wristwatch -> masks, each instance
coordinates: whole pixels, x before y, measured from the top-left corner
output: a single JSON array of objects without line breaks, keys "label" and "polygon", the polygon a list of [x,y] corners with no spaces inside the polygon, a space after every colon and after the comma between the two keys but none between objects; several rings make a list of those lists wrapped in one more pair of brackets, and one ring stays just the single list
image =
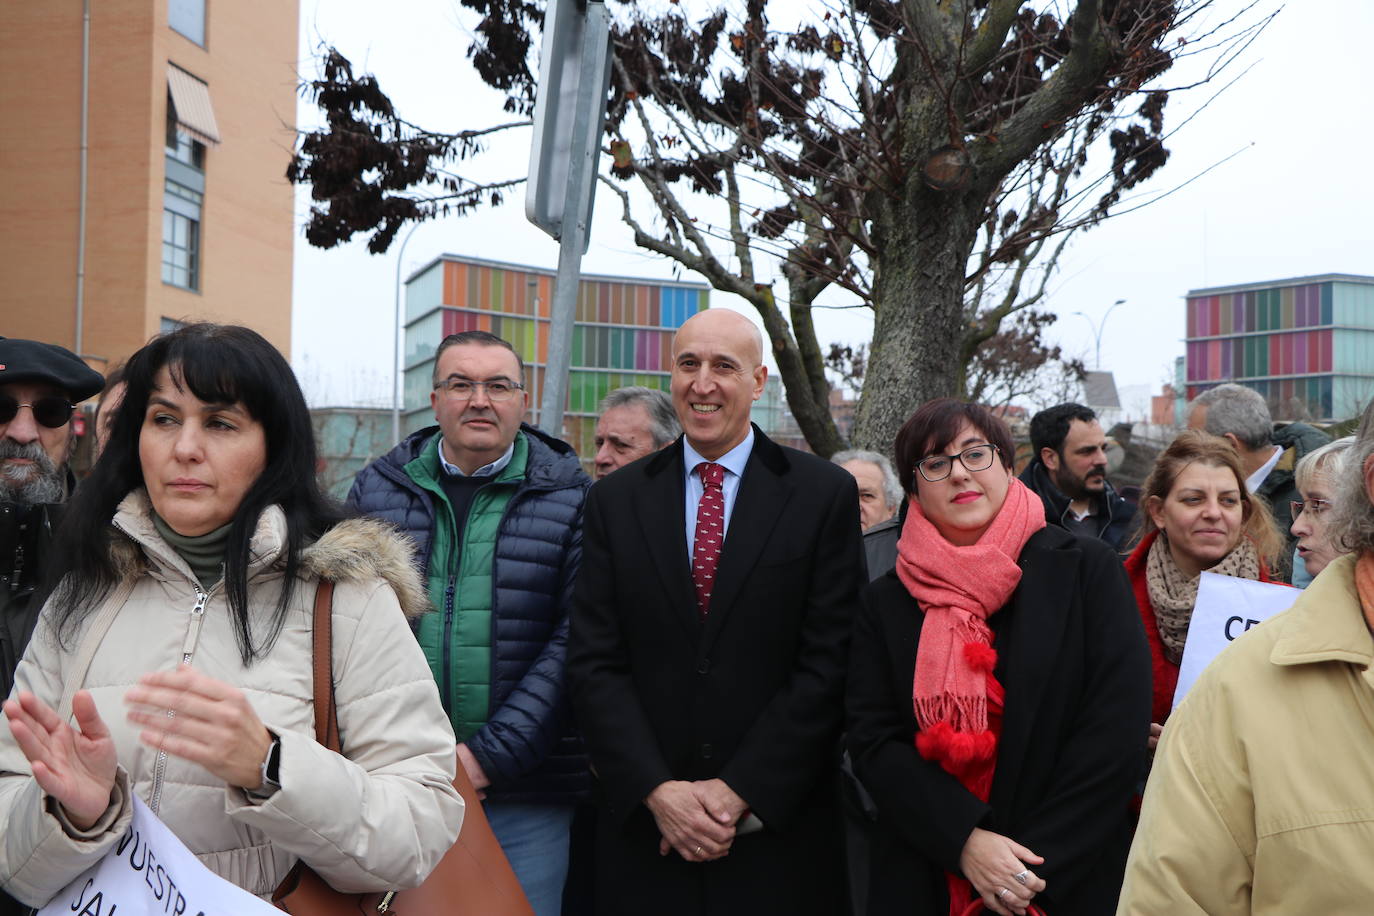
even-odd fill
[{"label": "wristwatch", "polygon": [[250,794],[259,797],[265,797],[269,796],[282,787],[279,781],[280,755],[280,737],[269,730],[268,733],[271,739],[271,743],[260,769],[260,785],[255,789],[244,790]]}]

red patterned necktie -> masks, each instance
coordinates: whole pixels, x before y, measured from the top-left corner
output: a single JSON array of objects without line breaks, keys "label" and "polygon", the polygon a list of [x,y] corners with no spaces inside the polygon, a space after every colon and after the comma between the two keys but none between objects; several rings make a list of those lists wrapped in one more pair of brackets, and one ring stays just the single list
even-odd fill
[{"label": "red patterned necktie", "polygon": [[702,480],[704,491],[698,506],[693,551],[692,570],[699,612],[703,618],[707,615],[724,537],[724,499],[722,485],[725,469],[721,465],[711,462],[702,462],[694,469]]}]

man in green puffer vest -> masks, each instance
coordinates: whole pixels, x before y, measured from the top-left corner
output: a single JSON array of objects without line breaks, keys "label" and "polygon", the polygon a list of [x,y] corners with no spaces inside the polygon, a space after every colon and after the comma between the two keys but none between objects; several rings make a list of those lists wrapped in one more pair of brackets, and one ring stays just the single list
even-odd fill
[{"label": "man in green puffer vest", "polygon": [[484,810],[538,916],[558,913],[566,870],[573,805],[585,795],[588,778],[579,740],[572,731],[563,686],[571,591],[581,558],[581,505],[590,482],[570,446],[520,422],[528,406],[523,362],[507,342],[486,332],[470,331],[446,337],[437,349],[431,402],[439,425],[416,432],[359,474],[348,499],[361,512],[393,522],[417,541],[417,561],[436,612],[421,618],[416,631],[456,734],[458,760],[484,797]]}]

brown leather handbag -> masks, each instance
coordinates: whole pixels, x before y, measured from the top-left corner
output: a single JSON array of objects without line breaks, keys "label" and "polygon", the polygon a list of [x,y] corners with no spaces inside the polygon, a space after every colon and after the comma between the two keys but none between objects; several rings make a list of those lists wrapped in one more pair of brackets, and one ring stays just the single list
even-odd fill
[{"label": "brown leather handbag", "polygon": [[[533,912],[514,873],[489,826],[475,789],[460,763],[454,784],[464,799],[465,809],[460,836],[419,888],[381,893],[347,894],[336,891],[303,862],[297,862],[273,895],[273,904],[294,916],[376,916],[429,916],[442,913],[461,916],[533,916]],[[313,682],[317,742],[337,752],[341,750],[332,679],[332,582],[320,581],[314,605]]]}]

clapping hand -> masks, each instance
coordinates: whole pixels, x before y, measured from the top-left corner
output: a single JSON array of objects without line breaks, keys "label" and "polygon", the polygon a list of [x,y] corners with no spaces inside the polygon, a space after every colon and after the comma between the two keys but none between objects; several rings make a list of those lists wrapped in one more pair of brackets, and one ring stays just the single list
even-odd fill
[{"label": "clapping hand", "polygon": [[140,739],[146,745],[198,764],[229,785],[251,790],[261,786],[261,767],[271,745],[271,736],[240,689],[195,671],[187,665],[174,670],[145,674],[125,695],[129,721],[141,727]]},{"label": "clapping hand", "polygon": [[115,746],[89,692],[82,690],[74,695],[72,705],[76,728],[63,721],[53,709],[30,692],[21,691],[15,699],[5,701],[3,707],[12,734],[31,765],[33,775],[40,788],[60,805],[73,826],[82,831],[90,829],[109,807],[116,773],[117,761]]}]

